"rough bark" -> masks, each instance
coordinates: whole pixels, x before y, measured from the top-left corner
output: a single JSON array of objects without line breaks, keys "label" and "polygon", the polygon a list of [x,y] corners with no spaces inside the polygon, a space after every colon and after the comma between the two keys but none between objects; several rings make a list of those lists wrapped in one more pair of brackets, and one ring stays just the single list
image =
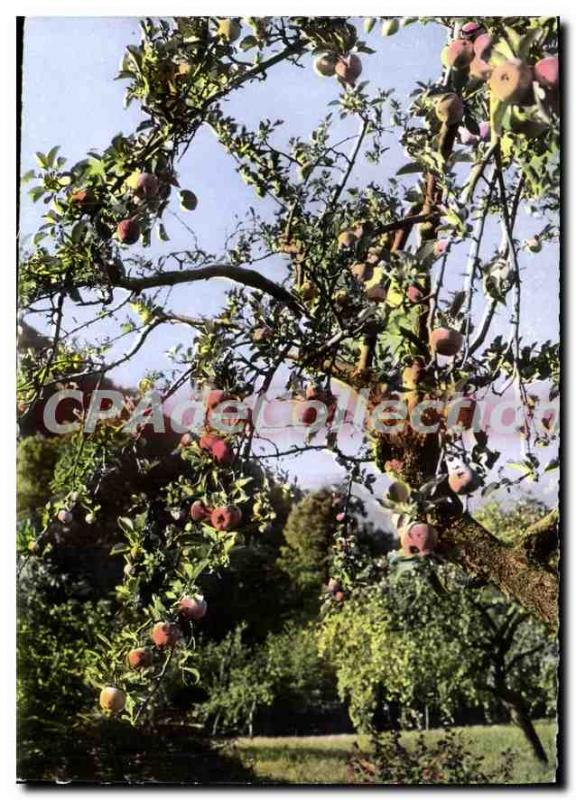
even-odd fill
[{"label": "rough bark", "polygon": [[441,528],[439,550],[452,560],[460,564],[464,569],[493,584],[506,595],[512,597],[524,608],[553,629],[558,625],[558,576],[545,567],[536,564],[530,560],[522,546],[512,547],[501,542],[468,514],[464,514],[460,517],[451,519]]}]

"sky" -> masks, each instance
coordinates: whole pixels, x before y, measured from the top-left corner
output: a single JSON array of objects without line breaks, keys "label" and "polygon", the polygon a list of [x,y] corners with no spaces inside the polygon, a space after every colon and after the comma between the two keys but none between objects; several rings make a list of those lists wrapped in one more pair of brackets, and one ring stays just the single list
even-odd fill
[{"label": "sky", "polygon": [[[136,103],[124,109],[125,82],[114,81],[126,44],[139,42],[138,18],[109,17],[36,17],[25,20],[21,163],[23,173],[34,166],[34,152],[48,150],[57,143],[71,164],[82,158],[89,149],[104,149],[116,133],[130,134],[142,118]],[[175,206],[164,220],[171,242],[155,244],[146,252],[158,255],[188,246],[189,234],[181,219],[194,230],[201,248],[222,255],[223,241],[256,198],[236,173],[232,162],[209,131],[203,129],[178,167],[181,186],[194,190],[200,202],[196,211],[183,217]],[[328,103],[339,95],[336,81],[318,78],[312,70],[310,57],[305,57],[303,70],[284,64],[276,68],[267,82],[259,82],[234,95],[225,109],[250,127],[264,117],[286,120],[286,133],[307,136],[328,110]],[[367,40],[378,52],[363,56],[363,79],[385,88],[392,88],[405,106],[417,80],[436,79],[440,69],[439,54],[445,42],[445,32],[439,25],[413,26],[383,40],[376,29]],[[522,252],[520,256],[523,283],[522,302],[522,333],[531,341],[558,338],[558,249],[550,244],[536,256]],[[152,335],[138,356],[112,375],[122,385],[134,385],[145,369],[168,367],[165,350],[176,343],[191,344],[193,335],[186,326],[163,326]],[[217,312],[228,284],[223,281],[211,281],[174,290],[170,299],[172,310],[188,314]],[[313,453],[285,465],[306,486],[318,486],[339,476],[330,456]],[[358,186],[393,175],[406,159],[391,138],[391,149],[376,167],[361,161],[350,185]],[[20,224],[21,240],[35,231],[43,207],[32,204],[23,188]],[[456,286],[464,270],[467,244],[454,249],[449,262],[450,278]],[[522,240],[541,228],[543,223],[521,213],[516,233]],[[278,280],[285,275],[286,263],[280,256],[261,267],[269,278]],[[492,226],[484,256],[488,258],[499,240],[499,231]],[[508,333],[508,322],[501,314],[494,325],[494,333]],[[77,308],[67,308],[67,320],[72,328],[72,318],[86,319]],[[270,200],[258,203],[258,208],[270,211]],[[551,480],[541,491],[553,491],[555,478]],[[344,127],[344,133],[354,133],[354,127]]]}]

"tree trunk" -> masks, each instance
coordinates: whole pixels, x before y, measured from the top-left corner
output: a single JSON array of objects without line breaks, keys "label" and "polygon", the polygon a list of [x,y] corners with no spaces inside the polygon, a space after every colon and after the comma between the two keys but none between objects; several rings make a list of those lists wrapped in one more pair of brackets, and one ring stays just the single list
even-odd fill
[{"label": "tree trunk", "polygon": [[460,517],[451,519],[446,522],[445,527],[440,527],[440,540],[439,551],[462,566],[468,571],[493,584],[506,595],[514,599],[528,611],[553,629],[558,624],[558,577],[546,568],[534,564],[528,557],[524,546],[512,547],[499,541],[468,514],[464,514]]},{"label": "tree trunk", "polygon": [[526,710],[524,702],[520,695],[506,688],[502,688],[495,691],[497,696],[510,713],[511,721],[519,727],[530,745],[535,756],[541,763],[548,764],[548,759],[541,741]]}]

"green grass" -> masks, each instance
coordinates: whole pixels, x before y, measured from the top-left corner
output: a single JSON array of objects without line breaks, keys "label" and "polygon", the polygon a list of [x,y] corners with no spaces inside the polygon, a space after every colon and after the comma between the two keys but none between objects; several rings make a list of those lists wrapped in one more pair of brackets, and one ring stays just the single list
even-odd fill
[{"label": "green grass", "polygon": [[[351,735],[333,735],[335,736],[267,738],[269,737],[242,738],[235,740],[236,752],[245,766],[251,766],[259,781],[289,784],[337,784],[346,782],[346,761],[355,740],[365,747],[367,743],[364,738]],[[549,766],[542,766],[533,756],[519,729],[513,726],[476,726],[460,729],[470,750],[484,757],[483,767],[490,772],[498,770],[502,763],[501,752],[511,748],[516,754],[512,783],[534,784],[554,782],[556,753],[555,743],[556,731],[556,722],[540,722],[535,725],[549,758]],[[432,740],[442,735],[442,731],[429,731],[426,735]],[[406,732],[405,740],[408,744],[415,734]]]}]

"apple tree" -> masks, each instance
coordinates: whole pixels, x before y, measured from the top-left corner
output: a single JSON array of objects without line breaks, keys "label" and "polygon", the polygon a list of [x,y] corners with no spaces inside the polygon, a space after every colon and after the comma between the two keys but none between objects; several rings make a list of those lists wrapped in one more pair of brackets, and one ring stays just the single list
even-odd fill
[{"label": "apple tree", "polygon": [[[118,77],[127,83],[126,102],[139,104],[144,118],[131,135],[116,135],[107,147],[71,165],[57,147],[37,155],[38,166],[23,176],[34,201],[45,206],[42,222],[21,253],[19,281],[21,315],[50,332],[49,346],[21,353],[17,407],[23,425],[59,391],[68,392],[67,445],[52,483],[52,495],[27,539],[32,559],[103,520],[115,536],[112,557],[125,559],[115,587],[118,627],[102,637],[87,678],[105,710],[142,720],[161,696],[167,675],[195,681],[194,635],[207,609],[198,584],[202,575],[225,569],[231,551],[254,537],[264,537],[274,517],[268,473],[263,468],[302,451],[327,450],[333,454],[349,487],[339,515],[344,540],[358,485],[371,489],[377,473],[387,473],[392,483],[379,509],[397,525],[403,558],[448,561],[512,598],[529,614],[553,630],[558,615],[558,580],[551,557],[558,528],[555,513],[535,533],[545,547],[530,547],[529,541],[502,542],[467,510],[465,497],[515,487],[544,473],[537,445],[555,443],[556,425],[538,413],[542,399],[530,390],[536,380],[545,386],[548,401],[559,394],[559,343],[529,341],[521,324],[522,261],[557,237],[559,110],[557,19],[489,17],[470,22],[452,18],[365,19],[288,17],[230,19],[179,17],[141,21],[141,42],[126,49]],[[192,221],[202,188],[182,186],[178,167],[193,155],[200,131],[210,130],[254,194],[254,202],[217,254],[203,250],[191,228],[188,247],[172,252],[165,220],[176,202]],[[229,113],[228,101],[259,90],[281,68],[316,71],[313,80],[333,81],[334,97],[319,124],[305,138],[292,133],[288,124],[264,117],[252,125]],[[362,67],[401,25],[408,35],[423,25],[442,25],[447,36],[434,81],[416,81],[408,103],[384,83],[362,81]],[[194,330],[193,347],[173,349],[171,370],[143,374],[137,392],[116,408],[88,403],[110,373],[143,351],[162,325]],[[520,398],[523,453],[517,480],[504,476],[500,457],[484,428],[471,425],[479,401],[513,389]],[[304,440],[285,449],[269,443],[258,422],[271,395],[293,404]],[[214,315],[185,315],[170,308],[177,288],[219,279],[231,284],[222,308]],[[162,433],[163,405],[190,386],[203,393],[202,429]],[[338,425],[343,395],[363,405],[372,420],[352,454]],[[526,206],[550,221],[524,246],[516,233],[519,211]],[[388,150],[400,147],[405,162],[396,174],[385,176]],[[372,164],[374,179],[360,186],[352,181],[360,164]],[[280,258],[282,279],[268,277],[267,264]],[[509,333],[494,333],[495,318],[506,314]],[[454,397],[467,401],[452,420],[449,410]],[[151,255],[153,234],[164,244],[162,255]],[[399,402],[409,411],[410,419],[389,412]]]}]

